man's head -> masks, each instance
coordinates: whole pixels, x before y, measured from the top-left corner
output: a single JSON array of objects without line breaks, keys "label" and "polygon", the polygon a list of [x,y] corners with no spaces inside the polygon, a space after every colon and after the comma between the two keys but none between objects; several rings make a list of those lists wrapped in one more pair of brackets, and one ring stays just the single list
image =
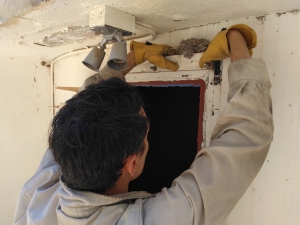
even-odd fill
[{"label": "man's head", "polygon": [[54,118],[50,127],[49,146],[62,170],[62,179],[69,188],[102,193],[113,187],[121,175],[125,168],[129,175],[134,179],[140,174],[143,168],[145,155],[148,148],[148,142],[146,136],[148,128],[148,121],[143,110],[143,102],[133,87],[117,78],[113,78],[90,86],[85,90],[79,93],[71,99],[67,101],[65,106],[60,110]]}]

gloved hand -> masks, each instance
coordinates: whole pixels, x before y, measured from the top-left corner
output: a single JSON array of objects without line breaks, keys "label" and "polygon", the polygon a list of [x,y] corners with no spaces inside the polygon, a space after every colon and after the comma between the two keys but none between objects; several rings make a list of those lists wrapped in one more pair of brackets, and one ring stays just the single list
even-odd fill
[{"label": "gloved hand", "polygon": [[200,69],[204,67],[204,63],[208,63],[212,61],[221,60],[230,57],[230,51],[228,47],[228,43],[226,35],[229,30],[236,30],[240,32],[244,38],[247,44],[247,46],[249,50],[250,55],[252,56],[252,50],[255,46],[256,48],[257,38],[256,33],[253,29],[248,26],[244,24],[236,24],[223,31],[219,32],[216,36],[211,42],[207,49],[203,54],[199,62]]},{"label": "gloved hand", "polygon": [[149,42],[144,43],[133,41],[132,41],[130,45],[130,51],[134,50],[135,52],[135,57],[136,63],[137,65],[142,63],[146,61],[147,60],[151,63],[161,68],[165,68],[174,71],[178,70],[179,67],[177,63],[171,61],[164,58],[163,56],[171,47],[167,45],[153,44]]}]

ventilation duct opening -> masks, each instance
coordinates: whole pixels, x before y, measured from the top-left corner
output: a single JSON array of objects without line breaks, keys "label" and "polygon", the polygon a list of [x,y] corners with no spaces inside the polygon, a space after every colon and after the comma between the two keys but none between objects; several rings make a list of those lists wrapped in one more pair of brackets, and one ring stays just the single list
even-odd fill
[{"label": "ventilation duct opening", "polygon": [[202,138],[202,128],[204,101],[204,96],[205,84],[201,79],[196,81],[161,82],[145,83],[134,83],[146,102],[145,111],[150,120],[150,129],[148,137],[149,143],[149,149],[145,164],[144,170],[140,177],[130,183],[129,191],[146,191],[152,193],[157,193],[164,187],[170,187],[173,180],[177,177],[184,171],[189,168],[194,159],[197,152],[201,148]]}]

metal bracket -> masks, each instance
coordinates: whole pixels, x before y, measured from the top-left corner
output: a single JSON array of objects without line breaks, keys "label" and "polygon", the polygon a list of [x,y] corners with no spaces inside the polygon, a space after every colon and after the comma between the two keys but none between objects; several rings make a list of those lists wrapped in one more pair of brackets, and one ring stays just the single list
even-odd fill
[{"label": "metal bracket", "polygon": [[122,31],[118,29],[116,29],[113,33],[108,35],[104,35],[103,38],[99,44],[99,47],[105,49],[106,44],[110,41],[117,41],[123,43],[125,45],[126,45],[126,41],[123,37],[122,35]]},{"label": "metal bracket", "polygon": [[128,36],[133,35],[133,32],[128,32],[128,31],[113,27],[106,25],[104,26],[100,26],[90,27],[89,29],[99,34],[102,34],[104,36],[108,36],[113,34],[117,31],[121,32],[122,34],[122,36]]},{"label": "metal bracket", "polygon": [[212,63],[212,67],[214,70],[214,85],[216,85],[221,84],[222,80],[222,74],[221,65],[221,61],[219,60],[217,61],[213,61]]}]

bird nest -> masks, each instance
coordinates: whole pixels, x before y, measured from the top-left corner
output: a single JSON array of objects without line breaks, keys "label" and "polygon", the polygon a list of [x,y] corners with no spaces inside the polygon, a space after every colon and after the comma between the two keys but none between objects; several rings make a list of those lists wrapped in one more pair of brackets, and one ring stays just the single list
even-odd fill
[{"label": "bird nest", "polygon": [[203,39],[191,38],[181,42],[181,44],[176,49],[174,48],[169,49],[167,55],[182,55],[190,59],[195,53],[198,53],[205,52],[210,42],[206,39]]}]

